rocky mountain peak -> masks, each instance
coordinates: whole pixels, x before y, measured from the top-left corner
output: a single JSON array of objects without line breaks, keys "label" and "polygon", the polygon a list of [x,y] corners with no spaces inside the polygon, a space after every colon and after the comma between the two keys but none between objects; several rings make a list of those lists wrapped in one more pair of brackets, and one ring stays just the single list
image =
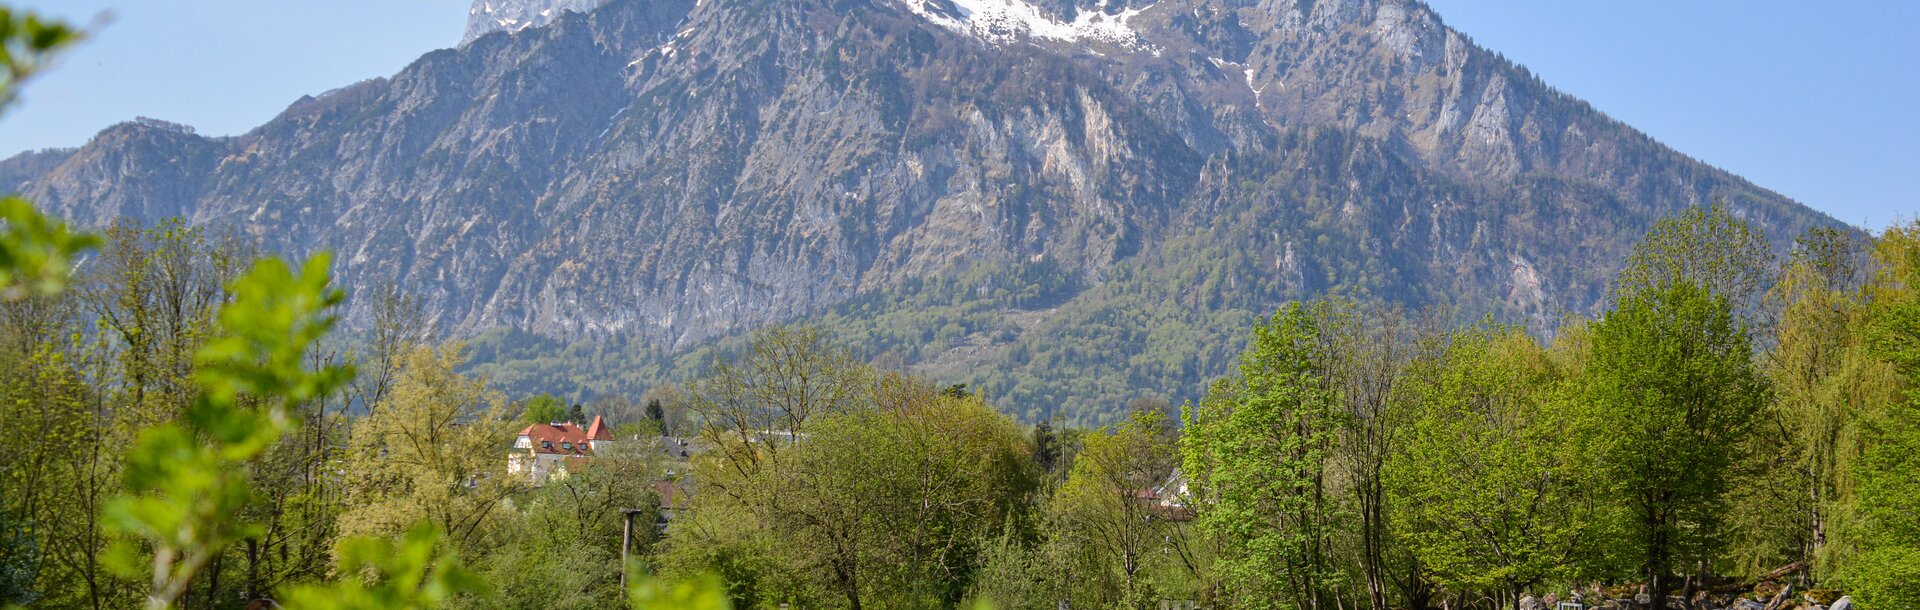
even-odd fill
[{"label": "rocky mountain peak", "polygon": [[515,32],[528,28],[543,26],[567,11],[585,13],[605,4],[607,0],[475,0],[469,12],[468,25],[459,46],[464,46],[484,35],[498,31]]},{"label": "rocky mountain peak", "polygon": [[[125,216],[241,227],[273,252],[334,251],[345,284],[396,282],[421,295],[430,318],[451,337],[506,336],[566,350],[627,350],[596,362],[668,362],[763,323],[827,319],[875,355],[1004,395],[1015,408],[1102,409],[1136,387],[1182,396],[1227,368],[1242,338],[1222,333],[1288,300],[1338,290],[1545,326],[1567,311],[1593,311],[1630,244],[1661,214],[1722,199],[1780,242],[1831,218],[1662,146],[1456,33],[1417,0],[480,0],[468,45],[430,53],[401,72],[302,101],[246,136],[208,139],[162,125],[134,124],[106,132],[83,148],[0,160],[0,177],[48,208],[91,227]],[[520,376],[523,390],[555,390],[559,378],[599,389],[658,379],[623,369],[599,379],[579,367]],[[479,352],[482,360],[541,355],[499,347]],[[349,324],[369,310],[351,303]]]}]

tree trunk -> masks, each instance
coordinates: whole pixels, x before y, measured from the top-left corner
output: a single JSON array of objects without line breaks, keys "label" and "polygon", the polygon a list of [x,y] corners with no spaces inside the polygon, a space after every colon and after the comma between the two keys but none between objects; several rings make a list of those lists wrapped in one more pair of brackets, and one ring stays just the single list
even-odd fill
[{"label": "tree trunk", "polygon": [[862,606],[858,589],[857,577],[854,566],[839,565],[834,568],[844,594],[848,600],[850,610],[861,610]]},{"label": "tree trunk", "polygon": [[[1387,604],[1383,552],[1384,541],[1381,532],[1385,528],[1379,492],[1375,491],[1370,498],[1364,511],[1363,535],[1364,543],[1364,569],[1368,587],[1370,610],[1386,610]],[[1377,475],[1373,484],[1378,481]]]},{"label": "tree trunk", "polygon": [[1648,584],[1648,590],[1652,608],[1665,608],[1665,600],[1667,596],[1667,590],[1670,586],[1669,580],[1662,570],[1655,569],[1651,573]]},{"label": "tree trunk", "polygon": [[245,595],[247,602],[261,597],[258,568],[258,540],[249,537],[247,541],[247,558],[248,568],[247,583]]},{"label": "tree trunk", "polygon": [[1422,581],[1418,560],[1408,561],[1405,585],[1402,592],[1406,598],[1407,606],[1412,610],[1427,610],[1432,604],[1433,590]]}]

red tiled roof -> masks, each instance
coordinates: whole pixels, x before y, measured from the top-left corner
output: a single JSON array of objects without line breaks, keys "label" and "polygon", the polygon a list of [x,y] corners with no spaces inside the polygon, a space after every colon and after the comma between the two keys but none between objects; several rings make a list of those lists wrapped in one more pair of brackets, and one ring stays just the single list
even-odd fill
[{"label": "red tiled roof", "polygon": [[613,436],[601,417],[596,416],[589,429],[585,430],[573,422],[541,424],[530,425],[518,434],[530,438],[534,453],[584,456],[592,455],[590,440],[613,441]]}]

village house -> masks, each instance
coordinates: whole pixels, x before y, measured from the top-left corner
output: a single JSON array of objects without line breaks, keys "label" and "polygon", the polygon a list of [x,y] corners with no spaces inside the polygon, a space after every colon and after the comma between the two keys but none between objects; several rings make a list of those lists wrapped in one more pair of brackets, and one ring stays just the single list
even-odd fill
[{"label": "village house", "polygon": [[1176,467],[1166,481],[1152,490],[1153,508],[1156,514],[1162,518],[1177,521],[1191,521],[1196,513],[1188,504],[1190,497],[1189,482],[1181,469]]},{"label": "village house", "polygon": [[543,484],[550,478],[565,478],[570,464],[576,467],[593,457],[596,451],[607,449],[616,440],[613,432],[601,416],[596,416],[588,427],[583,429],[576,422],[559,422],[531,425],[521,431],[508,458],[508,471],[510,475],[524,477],[535,486]]}]

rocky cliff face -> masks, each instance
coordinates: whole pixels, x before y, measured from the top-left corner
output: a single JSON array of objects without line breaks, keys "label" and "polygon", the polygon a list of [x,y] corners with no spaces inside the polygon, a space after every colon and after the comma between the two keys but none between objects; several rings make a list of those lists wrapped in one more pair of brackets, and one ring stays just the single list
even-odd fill
[{"label": "rocky cliff face", "polygon": [[[132,123],[109,129],[82,148],[0,162],[0,177],[62,214],[88,224],[179,215],[201,224],[240,226],[277,251],[336,250],[344,282],[394,279],[426,296],[434,322],[460,336],[504,328],[562,341],[619,338],[665,354],[762,323],[819,316],[867,295],[901,295],[966,268],[1045,264],[1068,286],[1047,308],[1121,317],[1141,313],[1099,299],[1161,293],[1182,312],[1264,308],[1331,288],[1547,323],[1565,311],[1592,311],[1624,252],[1658,214],[1720,198],[1778,239],[1832,219],[1657,144],[1446,28],[1432,10],[1409,0],[614,0],[588,13],[566,12],[576,3],[485,0],[463,47],[428,54],[398,74],[302,101],[246,136],[207,139],[167,125]],[[1008,320],[973,367],[1016,366],[991,350],[1043,338],[1058,319],[1005,306]],[[1220,373],[1203,361],[1178,380]]]}]

